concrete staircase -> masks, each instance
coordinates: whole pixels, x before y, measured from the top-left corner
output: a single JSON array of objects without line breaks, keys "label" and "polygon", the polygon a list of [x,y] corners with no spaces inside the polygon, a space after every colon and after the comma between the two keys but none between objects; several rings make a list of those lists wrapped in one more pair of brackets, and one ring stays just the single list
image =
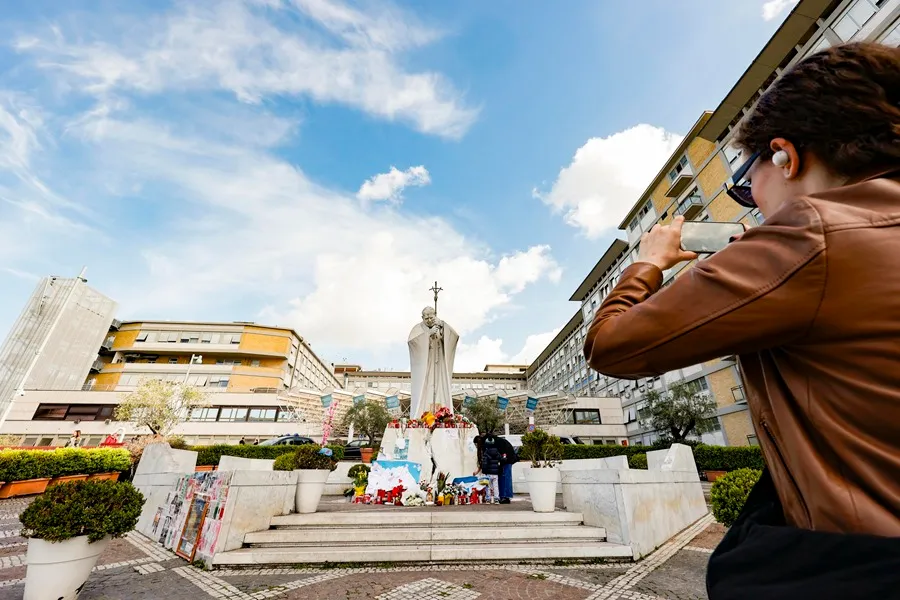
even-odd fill
[{"label": "concrete staircase", "polygon": [[605,529],[582,525],[582,515],[559,511],[552,513],[536,513],[529,511],[492,511],[410,510],[406,511],[372,510],[355,512],[323,512],[305,515],[293,514],[273,518],[270,530],[246,534],[243,548],[216,555],[213,564],[217,566],[242,566],[341,563],[500,561],[563,559],[632,559],[631,547],[606,542]]}]

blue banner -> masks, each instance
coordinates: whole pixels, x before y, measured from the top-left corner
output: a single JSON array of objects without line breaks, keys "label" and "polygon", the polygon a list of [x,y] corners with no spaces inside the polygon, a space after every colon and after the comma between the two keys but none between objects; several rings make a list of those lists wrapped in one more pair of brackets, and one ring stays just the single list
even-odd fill
[{"label": "blue banner", "polygon": [[333,398],[331,394],[327,395],[325,395],[321,397],[321,401],[324,408],[328,408],[331,404],[333,400]]},{"label": "blue banner", "polygon": [[509,402],[508,398],[498,396],[497,401],[497,405],[499,410],[504,411],[506,410]]},{"label": "blue banner", "polygon": [[385,399],[386,407],[389,410],[395,410],[400,408],[400,402],[398,396],[390,396]]},{"label": "blue banner", "polygon": [[357,395],[359,396],[354,396],[353,401],[353,405],[355,406],[356,405],[365,403],[366,399],[366,395]]},{"label": "blue banner", "polygon": [[463,405],[464,407],[468,407],[474,405],[476,402],[476,397],[466,396],[464,400]]},{"label": "blue banner", "polygon": [[538,398],[528,397],[526,403],[526,410],[529,411],[533,412],[536,408],[538,404]]}]

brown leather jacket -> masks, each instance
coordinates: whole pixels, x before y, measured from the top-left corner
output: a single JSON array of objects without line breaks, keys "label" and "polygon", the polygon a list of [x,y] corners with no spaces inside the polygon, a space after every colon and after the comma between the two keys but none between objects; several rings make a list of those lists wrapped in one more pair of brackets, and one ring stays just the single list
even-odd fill
[{"label": "brown leather jacket", "polygon": [[623,272],[619,283],[599,309],[586,338],[585,355],[592,368],[606,375],[631,379],[657,374],[737,353],[750,409],[764,457],[770,470],[789,524],[806,529],[900,537],[900,169],[786,204],[762,226],[752,229],[720,253],[700,262],[663,290],[661,270],[647,263],[634,263]]}]

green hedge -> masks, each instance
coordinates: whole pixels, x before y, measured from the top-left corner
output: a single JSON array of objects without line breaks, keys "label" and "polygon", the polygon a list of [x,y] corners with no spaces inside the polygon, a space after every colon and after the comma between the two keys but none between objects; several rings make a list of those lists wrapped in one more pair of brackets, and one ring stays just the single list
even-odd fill
[{"label": "green hedge", "polygon": [[132,466],[129,452],[124,449],[93,449],[63,448],[51,451],[43,450],[0,450],[0,481],[9,482],[32,479],[126,471]]},{"label": "green hedge", "polygon": [[648,469],[648,464],[647,455],[644,453],[636,453],[631,455],[628,459],[629,468],[634,469]]},{"label": "green hedge", "polygon": [[639,445],[631,446],[607,445],[589,445],[577,444],[575,445],[564,445],[563,460],[602,458],[623,455],[630,457],[635,454],[645,453],[653,448]]},{"label": "green hedge", "polygon": [[761,470],[743,468],[731,472],[719,478],[712,484],[710,502],[713,514],[717,521],[727,526],[731,526],[740,514],[750,492],[761,476]]},{"label": "green hedge", "polygon": [[[698,470],[703,471],[711,470],[726,471],[733,471],[744,468],[761,470],[765,467],[761,451],[758,446],[729,447],[691,443]],[[632,446],[602,445],[577,445],[564,445],[564,460],[595,458],[604,458],[612,456],[624,455],[628,457],[630,462],[635,454],[645,454],[649,451],[668,448],[668,445],[655,444],[651,446],[636,445]]]},{"label": "green hedge", "polygon": [[[218,466],[221,456],[232,456],[244,458],[273,460],[284,454],[290,453],[296,450],[298,446],[283,445],[271,446],[237,445],[230,445],[221,444],[209,446],[194,446],[189,449],[198,452],[197,466]],[[330,444],[326,447],[331,448],[336,460],[342,460],[344,456],[344,446]]]},{"label": "green hedge", "polygon": [[724,471],[728,472],[746,468],[761,470],[765,467],[761,449],[757,446],[729,447],[721,446],[700,445],[694,449],[694,455],[699,471]]}]

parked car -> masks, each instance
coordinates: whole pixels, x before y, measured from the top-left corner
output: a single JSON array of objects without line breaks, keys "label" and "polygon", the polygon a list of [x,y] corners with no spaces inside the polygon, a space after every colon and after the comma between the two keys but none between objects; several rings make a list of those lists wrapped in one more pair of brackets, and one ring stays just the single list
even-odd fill
[{"label": "parked car", "polygon": [[296,434],[290,434],[269,439],[264,441],[259,444],[261,446],[288,445],[293,445],[316,444],[315,440]]},{"label": "parked car", "polygon": [[361,448],[369,444],[367,440],[353,440],[344,445],[344,460],[361,460]]}]

